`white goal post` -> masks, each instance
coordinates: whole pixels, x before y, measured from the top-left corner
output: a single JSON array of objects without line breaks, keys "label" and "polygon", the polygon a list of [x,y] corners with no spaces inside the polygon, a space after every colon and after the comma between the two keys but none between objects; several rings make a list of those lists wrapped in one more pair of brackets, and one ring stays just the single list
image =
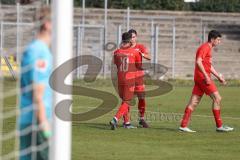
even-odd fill
[{"label": "white goal post", "polygon": [[[53,0],[51,6],[52,4],[52,17],[53,29],[52,48],[54,60],[54,70],[63,63],[72,58],[72,44],[73,38],[72,40],[73,30],[73,0]],[[71,160],[71,122],[63,121],[56,116],[55,112],[53,112],[53,135],[51,140],[50,159],[53,160]],[[72,95],[65,95],[55,92],[54,93],[53,106],[56,106],[57,103],[65,99],[72,99]],[[72,77],[70,74],[64,82],[68,84],[72,84]]]}]

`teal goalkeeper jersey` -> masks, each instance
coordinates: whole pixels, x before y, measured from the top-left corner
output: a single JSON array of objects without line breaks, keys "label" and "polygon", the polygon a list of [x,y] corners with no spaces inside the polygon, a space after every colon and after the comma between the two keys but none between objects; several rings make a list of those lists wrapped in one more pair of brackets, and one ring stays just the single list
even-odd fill
[{"label": "teal goalkeeper jersey", "polygon": [[52,55],[50,51],[48,46],[43,42],[39,40],[33,40],[35,41],[31,42],[24,52],[21,59],[21,82],[20,108],[20,112],[19,123],[23,125],[29,124],[36,123],[36,113],[35,115],[36,109],[37,109],[33,99],[33,85],[36,84],[42,84],[45,86],[43,99],[46,113],[48,119],[51,120],[52,114],[52,91],[49,85],[49,79],[52,72]]}]

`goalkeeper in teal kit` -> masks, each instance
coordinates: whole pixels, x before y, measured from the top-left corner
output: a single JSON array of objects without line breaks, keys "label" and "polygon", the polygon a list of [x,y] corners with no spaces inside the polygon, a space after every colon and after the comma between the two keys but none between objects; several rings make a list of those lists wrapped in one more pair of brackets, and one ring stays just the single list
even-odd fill
[{"label": "goalkeeper in teal kit", "polygon": [[[38,20],[40,21],[39,31],[36,39],[29,44],[22,55],[21,62],[21,84],[20,107],[20,113],[18,122],[19,126],[20,134],[20,160],[48,160],[49,141],[48,141],[51,135],[52,102],[52,93],[51,89],[49,85],[49,80],[52,70],[52,55],[49,48],[51,41],[51,18],[50,10],[44,7],[39,14]],[[36,148],[36,151],[33,149]]]}]

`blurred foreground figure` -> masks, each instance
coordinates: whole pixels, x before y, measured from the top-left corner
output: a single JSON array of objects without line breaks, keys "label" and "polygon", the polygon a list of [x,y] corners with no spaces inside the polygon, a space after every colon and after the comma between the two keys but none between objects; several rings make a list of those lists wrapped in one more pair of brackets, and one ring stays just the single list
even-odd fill
[{"label": "blurred foreground figure", "polygon": [[39,28],[38,33],[36,39],[31,42],[27,47],[24,52],[21,59],[21,81],[20,114],[19,120],[20,138],[20,160],[48,160],[49,137],[51,136],[51,130],[52,106],[52,93],[51,89],[49,85],[49,81],[50,75],[52,71],[52,55],[49,48],[51,41],[51,32],[52,28],[51,21],[51,14],[49,8],[42,8],[39,13],[37,13],[38,26]]}]

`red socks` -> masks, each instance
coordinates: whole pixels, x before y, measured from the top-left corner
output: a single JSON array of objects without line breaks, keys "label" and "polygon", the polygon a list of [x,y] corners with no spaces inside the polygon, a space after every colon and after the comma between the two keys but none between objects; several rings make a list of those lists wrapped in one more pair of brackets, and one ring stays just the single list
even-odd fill
[{"label": "red socks", "polygon": [[220,109],[213,109],[212,112],[213,112],[216,124],[217,129],[218,128],[222,126],[222,120],[220,114]]},{"label": "red socks", "polygon": [[[184,115],[181,123],[181,127],[185,128],[185,126],[186,128],[188,124],[191,116],[192,110],[188,107],[186,107]],[[220,109],[213,109],[212,112],[213,112],[216,124],[217,129],[218,128],[222,126],[222,120],[220,114]]]},{"label": "red socks", "polygon": [[125,124],[130,124],[130,109],[128,105],[128,112],[127,113],[123,115],[123,119]]},{"label": "red socks", "polygon": [[129,105],[127,103],[123,102],[119,108],[117,113],[116,113],[115,117],[117,121],[124,115],[128,112],[128,109]]},{"label": "red socks", "polygon": [[187,127],[188,124],[191,116],[192,110],[187,106],[185,110],[185,112],[181,123],[181,127],[183,127],[183,128]]},{"label": "red socks", "polygon": [[146,103],[145,104],[145,99],[139,99],[138,108],[140,117],[143,118],[145,113]]}]

